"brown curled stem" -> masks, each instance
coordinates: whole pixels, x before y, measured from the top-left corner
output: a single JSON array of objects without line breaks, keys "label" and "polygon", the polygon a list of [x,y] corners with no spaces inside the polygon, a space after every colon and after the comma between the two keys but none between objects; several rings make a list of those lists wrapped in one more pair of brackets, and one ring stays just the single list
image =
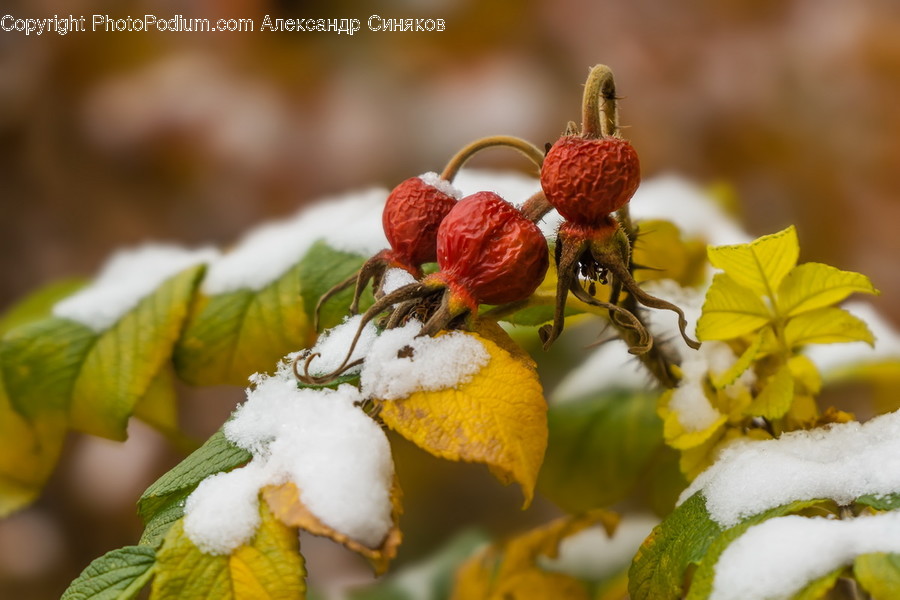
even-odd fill
[{"label": "brown curled stem", "polygon": [[452,182],[462,167],[472,156],[485,149],[498,146],[505,146],[518,151],[529,159],[540,169],[543,163],[544,153],[528,141],[512,136],[498,135],[483,138],[475,141],[464,147],[452,157],[440,175],[442,179]]},{"label": "brown curled stem", "polygon": [[592,68],[585,84],[582,106],[582,137],[593,138],[618,135],[618,116],[615,84],[612,70],[606,65],[598,64]]},{"label": "brown curled stem", "polygon": [[293,367],[295,375],[302,383],[321,385],[326,384],[333,380],[360,361],[350,362],[351,358],[364,328],[371,320],[394,304],[403,302],[426,295],[431,289],[419,283],[413,283],[402,287],[384,296],[376,301],[362,316],[360,323],[343,361],[339,367],[331,373],[316,376],[309,374],[309,368],[313,355],[306,358],[303,375],[296,370],[296,364],[300,357],[295,359]]},{"label": "brown curled stem", "polygon": [[319,299],[314,309],[313,322],[314,331],[319,331],[320,321],[320,313],[323,305],[334,296],[353,284],[358,283],[358,279],[361,274],[361,270],[357,272],[334,286],[324,293]]},{"label": "brown curled stem", "polygon": [[552,325],[545,325],[538,330],[544,350],[548,350],[563,330],[565,321],[565,309],[568,292],[574,282],[578,283],[576,274],[578,261],[587,247],[587,243],[581,243],[573,247],[558,239],[555,251],[555,261],[557,265],[557,282],[556,303]]},{"label": "brown curled stem", "polygon": [[629,340],[629,353],[636,355],[643,355],[653,347],[653,340],[643,323],[631,312],[617,305],[599,300],[591,296],[581,288],[576,280],[571,288],[573,295],[583,302],[609,310],[610,320],[619,330],[626,329],[635,333],[637,340],[633,342]]}]

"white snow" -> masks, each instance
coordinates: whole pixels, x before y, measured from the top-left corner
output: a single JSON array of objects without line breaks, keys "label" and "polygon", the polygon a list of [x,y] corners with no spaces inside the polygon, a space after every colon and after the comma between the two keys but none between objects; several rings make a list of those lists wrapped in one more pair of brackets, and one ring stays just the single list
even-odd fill
[{"label": "white snow", "polygon": [[546,570],[564,573],[583,579],[596,581],[612,575],[628,567],[642,543],[660,521],[648,515],[633,515],[622,519],[611,538],[602,526],[595,526],[585,529],[566,538],[560,543],[558,555],[554,560],[540,555],[538,564]]},{"label": "white snow", "polygon": [[436,188],[445,194],[453,198],[459,199],[463,197],[463,193],[450,182],[440,177],[440,175],[434,172],[428,172],[419,176],[420,180],[429,185]]},{"label": "white snow", "polygon": [[811,345],[806,348],[805,353],[816,365],[820,371],[826,378],[832,373],[837,373],[861,364],[869,364],[886,361],[900,361],[900,334],[870,303],[862,301],[847,302],[841,307],[867,323],[875,338],[874,348],[865,342],[857,342],[838,344],[821,344]]},{"label": "white snow", "polygon": [[852,562],[858,556],[870,553],[900,553],[900,512],[887,512],[844,520],[790,516],[774,518],[752,527],[727,547],[716,564],[711,600],[778,600],[791,598],[810,582]]},{"label": "white snow", "polygon": [[652,380],[637,358],[629,354],[627,344],[618,338],[604,342],[596,349],[578,366],[567,374],[553,392],[554,402],[561,402],[580,399],[591,393],[611,389],[634,390],[646,390],[651,388]]},{"label": "white snow", "polygon": [[743,519],[795,500],[832,499],[841,504],[847,504],[866,494],[882,495],[900,492],[900,411],[874,418],[863,424],[853,422],[805,431],[787,433],[774,440],[737,442],[723,449],[716,463],[701,474],[682,494],[679,503],[701,490],[711,517],[723,527],[733,526]]},{"label": "white snow", "polygon": [[91,285],[53,305],[52,314],[57,317],[66,318],[83,324],[97,332],[104,331],[113,325],[167,279],[191,267],[216,260],[218,252],[210,247],[192,250],[172,245],[148,244],[136,248],[119,251],[111,256]]},{"label": "white snow", "polygon": [[456,387],[467,382],[490,360],[490,356],[481,342],[471,335],[456,330],[433,337],[425,336],[416,337],[423,327],[419,321],[411,320],[403,326],[383,332],[373,344],[365,360],[361,373],[361,388],[364,396],[388,400],[394,400],[404,398],[417,391],[436,391]]},{"label": "white snow", "polygon": [[387,270],[383,278],[382,285],[382,293],[386,295],[416,281],[412,274],[401,268],[392,268]]},{"label": "white snow", "polygon": [[248,389],[246,402],[239,407],[224,429],[227,439],[254,454],[251,462],[244,467],[206,479],[188,499],[185,508],[185,530],[190,539],[207,553],[226,554],[250,539],[257,525],[258,491],[264,485],[292,482],[300,489],[302,503],[324,524],[371,548],[379,547],[392,525],[392,507],[390,495],[394,474],[390,446],[381,427],[354,404],[363,399],[356,387],[343,385],[335,389],[299,389],[286,360],[275,376],[255,376],[255,388]]},{"label": "white snow", "polygon": [[[315,375],[323,375],[333,372],[341,366],[344,361],[353,339],[357,332],[362,319],[361,315],[347,316],[341,324],[322,333],[315,345],[309,352],[298,353],[301,357],[298,366],[302,370],[307,354],[320,354],[310,361],[309,372]],[[364,358],[377,338],[377,330],[374,324],[370,321],[363,329],[353,353],[348,363]],[[360,366],[347,370],[347,374],[359,372]],[[292,359],[298,355],[291,355]]]},{"label": "white snow", "polygon": [[315,241],[324,240],[334,249],[369,256],[388,246],[382,227],[382,214],[388,191],[379,187],[364,191],[351,193],[323,200],[313,206],[304,209],[291,218],[262,225],[248,232],[236,247],[212,264],[203,283],[203,291],[211,296],[243,289],[259,290],[278,278],[302,258]]},{"label": "white snow", "polygon": [[664,174],[642,181],[630,203],[630,214],[634,220],[664,219],[671,222],[677,226],[686,237],[701,237],[713,246],[746,243],[754,239],[738,225],[711,197],[709,193],[683,177],[673,174]]}]

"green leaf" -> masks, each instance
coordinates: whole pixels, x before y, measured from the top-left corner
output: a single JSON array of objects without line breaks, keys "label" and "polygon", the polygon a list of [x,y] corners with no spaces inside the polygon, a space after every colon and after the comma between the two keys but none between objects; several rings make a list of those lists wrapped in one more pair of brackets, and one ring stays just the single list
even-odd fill
[{"label": "green leaf", "polygon": [[32,293],[8,310],[0,319],[0,335],[11,329],[22,325],[49,317],[53,306],[60,300],[72,294],[84,285],[84,281],[80,279],[69,279],[49,284]]},{"label": "green leaf", "polygon": [[305,597],[305,568],[303,559],[299,552],[299,538],[295,529],[287,527],[271,515],[265,503],[260,502],[261,524],[250,544],[239,547],[229,555],[210,555],[202,553],[183,532],[183,521],[176,522],[170,529],[157,555],[157,567],[152,589],[151,600],[162,600],[174,598],[181,600],[215,599],[220,600],[240,600],[254,598],[273,600],[297,600]]},{"label": "green leaf", "polygon": [[632,490],[662,444],[662,423],[656,413],[657,395],[620,391],[552,404],[548,412],[548,446],[538,483],[538,490],[568,512],[575,513],[593,508],[611,505],[625,498]]},{"label": "green leaf", "polygon": [[842,567],[828,574],[818,578],[810,582],[801,590],[792,597],[792,600],[820,600],[827,597],[828,593],[833,590],[840,576],[844,573],[845,569]]},{"label": "green leaf", "polygon": [[173,346],[180,333],[194,289],[204,267],[200,266],[188,269],[168,279],[108,329],[98,333],[79,323],[65,319],[53,317],[24,325],[8,332],[0,346],[0,357],[11,403],[21,413],[33,421],[41,412],[63,410],[68,412],[71,426],[82,431],[113,439],[125,439],[126,424],[136,404],[146,393],[154,379],[170,358]]},{"label": "green leaf", "polygon": [[86,356],[97,339],[96,333],[84,325],[65,319],[53,317],[27,324],[9,331],[0,343],[0,364],[11,404],[16,411],[32,421],[44,412],[68,412],[73,386]]},{"label": "green leaf", "polygon": [[785,415],[790,409],[794,395],[794,378],[789,366],[783,364],[776,372],[746,410],[748,415],[759,416],[769,419],[776,419]]},{"label": "green leaf", "polygon": [[853,567],[855,578],[864,589],[876,599],[881,600],[895,597],[900,587],[900,554],[873,553],[860,556],[856,558]]},{"label": "green leaf", "polygon": [[792,348],[815,343],[821,344],[862,341],[874,346],[874,337],[865,322],[843,309],[834,307],[827,307],[805,312],[789,320],[785,327],[785,337],[787,345]]},{"label": "green leaf", "polygon": [[753,341],[735,362],[725,371],[717,375],[710,373],[711,382],[716,389],[722,389],[734,383],[752,364],[760,350],[763,340],[763,336],[759,335],[754,337]]},{"label": "green leaf", "polygon": [[[301,284],[301,296],[306,314],[312,317],[320,297],[337,284],[354,274],[364,264],[365,258],[358,255],[333,249],[325,241],[317,241],[309,250],[300,262],[298,272]],[[320,328],[323,330],[340,324],[346,315],[353,296],[353,285],[332,297],[320,310]],[[370,287],[366,289],[360,303],[361,311],[369,306],[373,300]]]},{"label": "green leaf", "polygon": [[62,596],[60,600],[129,600],[137,596],[153,574],[155,562],[155,553],[153,549],[142,546],[130,546],[111,551],[93,561],[72,583]]},{"label": "green leaf", "polygon": [[741,523],[721,532],[707,547],[705,555],[701,561],[697,561],[699,566],[693,576],[690,591],[687,597],[688,600],[698,600],[708,598],[712,590],[715,574],[715,567],[722,553],[733,542],[746,532],[749,528],[772,518],[795,514],[815,506],[829,502],[824,500],[802,500],[779,506],[749,518]]},{"label": "green leaf", "polygon": [[751,289],[759,296],[767,296],[773,299],[784,277],[795,267],[799,254],[799,245],[795,228],[791,226],[786,229],[774,234],[761,237],[748,244],[714,247],[708,248],[708,256],[712,265],[723,270],[740,285]]},{"label": "green leaf", "polygon": [[778,291],[777,304],[781,315],[788,317],[819,308],[833,305],[843,300],[853,293],[879,294],[867,276],[857,273],[838,269],[829,265],[818,263],[805,263],[794,268],[783,280]]},{"label": "green leaf", "polygon": [[900,509],[900,494],[889,494],[885,495],[865,495],[856,499],[855,503],[858,505],[866,506],[879,511],[887,511]]},{"label": "green leaf", "polygon": [[718,273],[714,276],[712,284],[707,292],[701,316],[698,320],[696,334],[701,341],[732,339],[755,331],[770,322],[771,318],[769,310],[759,297],[750,289],[739,284],[727,274]]},{"label": "green leaf", "polygon": [[160,511],[169,508],[173,496],[191,492],[203,479],[218,472],[227,471],[242,465],[249,461],[251,457],[249,452],[232,444],[220,430],[212,436],[197,450],[161,477],[146,490],[138,502],[138,513],[146,523]]},{"label": "green leaf", "polygon": [[139,540],[139,545],[158,548],[161,544],[172,525],[183,517],[185,502],[196,487],[192,487],[176,491],[163,497],[159,498],[151,515],[145,519],[145,527]]},{"label": "green leaf", "polygon": [[661,524],[656,527],[639,549],[629,571],[629,593],[632,600],[676,600],[683,597],[685,573],[691,565],[701,564],[711,543],[721,534],[722,530],[711,518],[706,510],[704,497],[698,492],[689,498],[672,512]]},{"label": "green leaf", "polygon": [[245,386],[249,376],[257,372],[267,372],[286,354],[310,345],[313,334],[308,316],[300,299],[301,290],[298,266],[294,266],[279,278],[258,291],[246,289],[210,296],[199,293],[183,334],[175,349],[174,358],[177,373],[184,380],[195,385],[209,385],[226,384]]}]

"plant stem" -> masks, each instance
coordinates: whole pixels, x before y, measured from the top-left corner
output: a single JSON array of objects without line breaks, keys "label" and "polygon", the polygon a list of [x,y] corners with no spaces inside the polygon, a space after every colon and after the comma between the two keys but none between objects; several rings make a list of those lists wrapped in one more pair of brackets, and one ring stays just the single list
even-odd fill
[{"label": "plant stem", "polygon": [[553,207],[546,198],[543,191],[539,191],[529,198],[520,208],[520,212],[529,220],[536,223],[542,219]]},{"label": "plant stem", "polygon": [[441,178],[451,182],[465,163],[473,156],[480,151],[494,146],[505,146],[518,151],[528,158],[540,169],[543,163],[544,153],[528,141],[512,136],[497,135],[484,138],[474,141],[459,151],[450,160],[441,174]]},{"label": "plant stem", "polygon": [[608,66],[600,64],[592,67],[585,85],[582,107],[583,114],[582,129],[582,137],[593,138],[618,135],[618,116],[615,85],[612,71]]}]

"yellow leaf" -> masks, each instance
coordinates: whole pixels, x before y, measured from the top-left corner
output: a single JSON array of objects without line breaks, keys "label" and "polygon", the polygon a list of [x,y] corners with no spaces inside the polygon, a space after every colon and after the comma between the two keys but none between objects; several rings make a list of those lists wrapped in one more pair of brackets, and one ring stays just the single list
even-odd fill
[{"label": "yellow leaf", "polygon": [[157,566],[151,594],[151,600],[199,600],[203,599],[230,600],[294,600],[306,598],[305,569],[303,558],[299,553],[299,539],[295,530],[284,525],[261,503],[261,523],[252,541],[238,548],[230,555],[211,555],[201,552],[184,533],[182,519],[172,525],[157,555]]},{"label": "yellow leaf", "polygon": [[380,575],[386,571],[390,562],[395,557],[402,538],[398,523],[402,512],[401,499],[402,493],[396,479],[391,493],[393,526],[378,548],[370,548],[356,541],[324,524],[302,503],[300,490],[292,483],[275,486],[268,486],[261,491],[263,497],[277,519],[287,526],[304,530],[316,535],[330,538],[368,559],[372,565],[376,575]]},{"label": "yellow leaf", "polygon": [[795,355],[789,359],[788,364],[794,379],[797,387],[796,392],[809,394],[814,396],[820,394],[822,382],[820,374],[815,364],[807,357],[803,355]]},{"label": "yellow leaf", "polygon": [[714,247],[708,249],[709,260],[714,266],[723,270],[740,285],[750,288],[759,296],[767,296],[773,299],[782,281],[796,264],[799,254],[799,245],[795,228],[791,226],[786,229],[774,234],[761,237],[748,244]]},{"label": "yellow leaf", "polygon": [[782,417],[789,411],[794,395],[794,379],[789,365],[782,365],[768,381],[766,385],[753,401],[747,409],[747,414],[755,416],[761,416],[768,419],[774,419]]},{"label": "yellow leaf", "polygon": [[705,245],[698,241],[684,241],[678,228],[670,222],[661,220],[641,221],[639,228],[639,234],[633,250],[633,262],[643,268],[635,270],[635,279],[639,282],[660,279],[673,279],[683,286],[697,285],[703,280],[706,260]]},{"label": "yellow leaf", "polygon": [[540,556],[556,558],[561,540],[598,523],[604,527],[608,535],[612,535],[618,523],[618,516],[602,509],[597,509],[575,516],[563,517],[543,526],[520,535],[506,542],[486,548],[464,563],[457,572],[452,600],[465,600],[479,598],[495,600],[520,599],[553,600],[557,598],[588,598],[587,591],[579,581],[570,576],[543,571],[537,563]]},{"label": "yellow leaf", "polygon": [[782,316],[789,317],[808,311],[836,304],[853,293],[879,294],[867,277],[858,273],[841,270],[822,263],[805,263],[794,268],[783,280],[778,290],[777,305]]},{"label": "yellow leaf", "polygon": [[717,374],[710,373],[710,379],[713,386],[717,389],[722,389],[734,383],[751,365],[755,359],[761,348],[764,336],[760,334],[755,336],[752,342],[736,361],[724,372]]},{"label": "yellow leaf", "polygon": [[698,321],[696,331],[699,341],[717,340],[729,340],[753,332],[767,324],[771,318],[770,311],[753,290],[741,285],[727,274],[718,273],[714,276],[712,284],[707,292],[701,315]]},{"label": "yellow leaf", "polygon": [[664,437],[668,445],[673,448],[680,450],[684,450],[699,446],[714,436],[723,426],[727,420],[727,415],[722,414],[711,424],[707,427],[701,430],[690,431],[684,428],[676,412],[667,409],[664,418]]},{"label": "yellow leaf", "polygon": [[802,313],[788,321],[785,327],[785,341],[791,349],[814,343],[821,344],[863,341],[874,346],[874,337],[865,322],[841,308],[833,307],[826,307]]},{"label": "yellow leaf", "polygon": [[60,455],[66,431],[66,417],[61,411],[44,411],[30,421],[18,414],[9,403],[2,377],[0,372],[0,456],[0,518],[4,517],[34,501],[52,472]]},{"label": "yellow leaf", "polygon": [[533,361],[521,352],[513,354],[494,341],[476,333],[470,333],[482,343],[490,358],[487,364],[467,382],[453,389],[415,392],[405,399],[380,402],[380,416],[386,425],[433,455],[450,460],[482,463],[487,465],[493,474],[504,483],[519,482],[525,498],[525,507],[530,504],[547,443],[547,407]]}]

